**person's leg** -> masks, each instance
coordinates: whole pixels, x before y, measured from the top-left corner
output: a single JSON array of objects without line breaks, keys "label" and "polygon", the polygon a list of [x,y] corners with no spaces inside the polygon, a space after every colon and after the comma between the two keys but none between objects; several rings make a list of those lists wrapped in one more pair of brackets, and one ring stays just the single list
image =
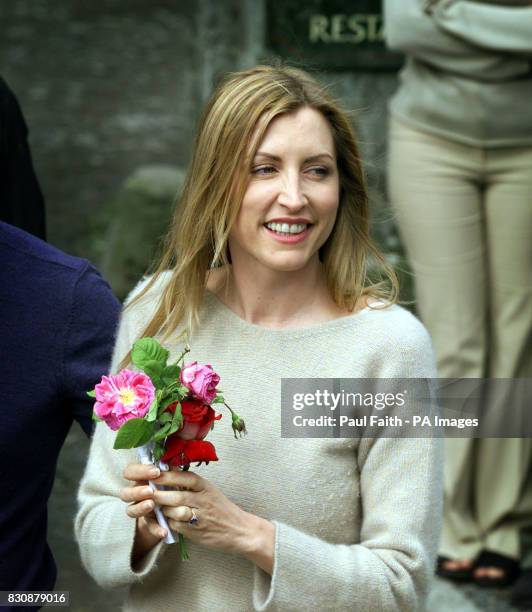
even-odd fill
[{"label": "person's leg", "polygon": [[512,149],[496,149],[489,152],[486,164],[489,174],[485,200],[486,216],[486,231],[489,259],[489,297],[491,306],[490,327],[490,349],[489,368],[490,376],[498,378],[532,377],[532,147],[520,147]]},{"label": "person's leg", "polygon": [[[388,179],[390,197],[415,278],[417,308],[432,337],[438,362],[439,377],[483,377],[486,361],[486,293],[487,287],[484,240],[483,195],[478,183],[479,167],[482,160],[480,151],[414,130],[392,119],[390,129]],[[476,441],[469,439],[446,439],[444,521],[440,553],[452,559],[469,561],[462,566],[469,566],[481,547],[481,537],[473,511],[473,485],[472,481]]]},{"label": "person's leg", "polygon": [[[489,336],[489,377],[507,379],[532,377],[532,148],[521,147],[512,149],[498,149],[487,152],[485,161],[487,185],[485,197],[490,297]],[[484,534],[485,549],[516,559],[520,558],[520,529],[532,525],[532,444],[529,438],[489,438],[480,441],[476,472],[477,518]],[[518,409],[512,396],[513,385],[498,384],[494,393],[490,394],[488,407],[493,415],[504,415],[505,419],[519,419]],[[496,575],[480,569],[475,573],[481,575]]]}]

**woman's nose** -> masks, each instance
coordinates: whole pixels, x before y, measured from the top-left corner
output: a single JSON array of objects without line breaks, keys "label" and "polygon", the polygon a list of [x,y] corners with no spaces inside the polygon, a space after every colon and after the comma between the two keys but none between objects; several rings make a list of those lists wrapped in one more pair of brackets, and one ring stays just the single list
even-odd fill
[{"label": "woman's nose", "polygon": [[299,176],[295,176],[286,179],[283,183],[278,198],[278,203],[286,207],[293,208],[300,208],[309,202],[308,201],[301,187]]}]

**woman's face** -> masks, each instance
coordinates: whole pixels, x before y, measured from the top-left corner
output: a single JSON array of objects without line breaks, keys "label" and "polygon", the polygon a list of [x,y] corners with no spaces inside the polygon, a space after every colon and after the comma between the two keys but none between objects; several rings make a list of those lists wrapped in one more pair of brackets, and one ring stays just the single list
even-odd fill
[{"label": "woman's face", "polygon": [[233,265],[244,261],[252,265],[279,271],[296,271],[318,262],[318,251],[330,235],[335,221],[339,203],[339,178],[333,137],[328,122],[321,113],[305,106],[295,112],[277,117],[269,125],[253,159],[249,181],[238,216],[229,236],[229,246]]}]

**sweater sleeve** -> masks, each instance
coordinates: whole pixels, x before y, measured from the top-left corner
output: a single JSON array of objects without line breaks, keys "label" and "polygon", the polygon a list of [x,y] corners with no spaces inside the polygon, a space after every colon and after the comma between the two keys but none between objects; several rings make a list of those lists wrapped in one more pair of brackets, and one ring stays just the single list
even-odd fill
[{"label": "sweater sleeve", "polygon": [[[75,520],[75,536],[79,546],[82,562],[89,573],[100,586],[109,588],[124,586],[140,581],[154,569],[165,545],[162,541],[144,557],[140,565],[133,570],[131,563],[131,555],[135,535],[136,521],[126,515],[126,505],[119,497],[121,488],[128,484],[122,475],[126,464],[137,461],[135,450],[113,450],[115,433],[103,423],[98,423],[91,444],[88,461],[78,492],[78,510]],[[118,365],[130,348],[130,335],[128,331],[128,312],[121,317],[110,372],[116,372]]]},{"label": "sweater sleeve", "polygon": [[445,32],[456,37],[464,43],[477,46],[483,50],[501,53],[509,53],[523,56],[528,59],[532,58],[532,6],[509,6],[491,5],[463,0],[451,2],[438,2],[433,6],[432,16],[436,24]]},{"label": "sweater sleeve", "polygon": [[[360,542],[354,545],[332,544],[302,532],[284,523],[276,522],[274,564],[272,577],[256,567],[253,600],[256,610],[373,610],[395,612],[402,610],[411,612],[423,609],[433,570],[440,530],[442,497],[443,441],[437,438],[417,439],[380,437],[362,439],[357,450],[361,484],[362,521]],[[404,347],[404,363],[409,364],[408,368],[396,371],[395,377],[431,377],[435,374],[428,335],[415,347]]]},{"label": "sweater sleeve", "polygon": [[73,292],[72,304],[69,317],[62,358],[63,370],[61,377],[64,401],[73,416],[79,423],[89,437],[93,431],[92,410],[93,402],[86,394],[100,379],[102,375],[108,371],[120,309],[120,304],[113,294],[111,288],[89,263],[81,272]]},{"label": "sweater sleeve", "polygon": [[521,58],[503,56],[494,49],[481,48],[472,41],[458,35],[452,29],[458,27],[448,16],[454,8],[443,10],[436,5],[431,16],[425,12],[422,0],[384,0],[384,10],[386,41],[389,47],[428,64],[440,70],[466,77],[493,80],[508,78],[518,74],[526,73],[529,69],[528,62]]}]

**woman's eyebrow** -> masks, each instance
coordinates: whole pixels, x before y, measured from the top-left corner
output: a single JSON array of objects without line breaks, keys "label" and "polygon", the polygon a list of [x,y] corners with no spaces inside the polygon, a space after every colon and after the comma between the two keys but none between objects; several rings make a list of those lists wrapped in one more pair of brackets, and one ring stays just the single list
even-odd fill
[{"label": "woman's eyebrow", "polygon": [[[304,163],[313,162],[311,161],[316,161],[321,158],[326,157],[335,162],[335,158],[331,154],[327,152],[323,152],[309,157],[304,160]],[[281,157],[262,151],[258,151],[254,157],[264,157],[276,161],[281,161]]]}]

